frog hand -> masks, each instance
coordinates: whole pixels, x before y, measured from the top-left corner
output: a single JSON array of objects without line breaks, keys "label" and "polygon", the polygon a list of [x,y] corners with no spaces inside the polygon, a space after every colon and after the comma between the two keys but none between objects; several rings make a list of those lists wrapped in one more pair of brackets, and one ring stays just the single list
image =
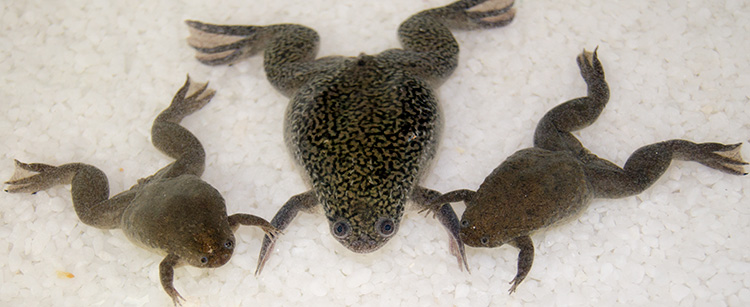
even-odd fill
[{"label": "frog hand", "polygon": [[449,203],[453,202],[464,201],[470,202],[474,199],[476,192],[468,190],[458,190],[441,195],[436,191],[421,187],[419,187],[412,192],[411,198],[423,211],[428,210],[433,212],[433,216],[440,222],[447,232],[449,236],[449,245],[451,254],[456,257],[460,270],[466,269],[469,273],[470,271],[466,260],[464,244],[460,236],[460,221]]},{"label": "frog hand", "polygon": [[74,172],[68,172],[64,171],[65,167],[56,167],[51,165],[36,163],[25,164],[15,159],[15,171],[11,178],[4,183],[8,185],[4,191],[11,193],[30,193],[34,194],[39,191],[47,189],[55,185],[69,183],[72,179]]},{"label": "frog hand", "polygon": [[278,231],[268,234],[264,237],[260,251],[257,265],[255,275],[259,275],[270,256],[278,236],[279,231],[283,230],[287,227],[300,211],[309,211],[319,205],[316,197],[314,191],[307,191],[307,192],[293,196],[279,209],[270,223],[271,226]]},{"label": "frog hand", "polygon": [[443,205],[447,205],[446,201],[442,201],[442,195],[431,200],[424,206],[420,209],[418,210],[418,214],[420,214],[424,213],[425,217],[429,217],[430,213],[432,213],[432,217],[435,218],[440,209]]},{"label": "frog hand", "polygon": [[188,44],[197,51],[196,58],[205,65],[214,65],[231,64],[239,60],[253,55],[264,49],[263,44],[255,44],[259,27],[253,26],[234,26],[209,24],[191,20],[187,20],[186,23],[189,27],[190,35],[187,40]]},{"label": "frog hand", "polygon": [[252,226],[256,226],[261,228],[265,233],[269,237],[274,240],[283,233],[266,220],[260,217],[254,215],[246,214],[235,214],[228,217],[228,219],[231,229],[235,232],[239,225]]},{"label": "frog hand", "polygon": [[442,206],[447,205],[450,203],[470,200],[474,197],[476,192],[469,190],[463,189],[459,190],[452,191],[430,199],[424,207],[418,211],[419,213],[426,212],[425,215],[429,215],[430,212],[433,213],[433,219],[440,210],[441,210]]},{"label": "frog hand", "polygon": [[512,7],[515,2],[512,0],[461,0],[453,3],[444,7],[437,8],[432,11],[437,17],[442,19],[446,24],[450,28],[466,30],[501,27],[507,25],[514,19],[515,11]]}]

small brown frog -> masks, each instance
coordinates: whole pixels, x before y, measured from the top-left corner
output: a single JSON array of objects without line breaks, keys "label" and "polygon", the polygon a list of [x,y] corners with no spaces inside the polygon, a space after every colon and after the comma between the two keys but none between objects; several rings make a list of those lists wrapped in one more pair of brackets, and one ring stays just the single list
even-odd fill
[{"label": "small brown frog", "polygon": [[456,190],[432,199],[430,210],[439,210],[443,203],[464,201],[466,208],[460,222],[460,237],[467,245],[475,247],[498,247],[507,243],[519,249],[518,270],[509,292],[513,293],[529,272],[533,263],[534,249],[530,235],[535,231],[578,216],[586,208],[593,198],[619,198],[638,194],[653,184],[666,171],[672,159],[695,161],[712,168],[734,175],[746,175],[742,165],[746,165],[740,155],[740,144],[727,145],[716,143],[695,143],[684,140],[671,140],[644,146],[634,152],[622,168],[589,152],[570,132],[587,126],[594,122],[608,102],[609,90],[604,77],[604,71],[595,51],[591,53],[584,50],[577,58],[581,73],[588,86],[588,95],[564,103],[550,110],[538,124],[534,137],[534,147],[520,150],[509,157],[488,176],[476,192],[469,190]]},{"label": "small brown frog", "polygon": [[173,268],[186,264],[203,268],[212,268],[224,265],[231,258],[235,244],[234,231],[241,225],[257,226],[262,228],[268,236],[275,237],[279,231],[265,220],[254,215],[246,214],[227,215],[224,199],[218,191],[199,177],[204,171],[205,153],[201,143],[190,131],[179,125],[181,120],[206,105],[216,92],[207,88],[207,84],[192,84],[188,76],[186,83],[176,94],[170,106],[159,114],[152,126],[152,142],[155,147],[176,160],[153,175],[140,180],[128,190],[109,198],[109,190],[107,176],[96,167],[81,163],[71,163],[58,166],[22,163],[16,160],[16,172],[8,182],[7,193],[34,193],[61,184],[70,184],[74,207],[79,218],[86,224],[103,229],[122,229],[126,236],[137,245],[166,255],[160,266],[160,277],[163,288],[172,299],[175,305],[180,305],[183,298],[173,286]]}]

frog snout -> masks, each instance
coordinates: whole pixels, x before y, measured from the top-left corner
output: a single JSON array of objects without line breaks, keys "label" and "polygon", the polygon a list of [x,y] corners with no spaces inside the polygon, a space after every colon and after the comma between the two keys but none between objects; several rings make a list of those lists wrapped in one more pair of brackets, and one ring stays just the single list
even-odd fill
[{"label": "frog snout", "polygon": [[369,253],[374,251],[378,249],[384,242],[379,242],[373,239],[366,234],[361,234],[359,237],[355,239],[348,242],[348,246],[345,242],[345,244],[348,248],[354,252],[359,253]]},{"label": "frog snout", "polygon": [[227,250],[229,251],[223,251],[219,253],[218,253],[213,257],[213,261],[209,264],[209,267],[216,268],[214,267],[219,267],[225,264],[231,259],[232,255],[232,250]]}]

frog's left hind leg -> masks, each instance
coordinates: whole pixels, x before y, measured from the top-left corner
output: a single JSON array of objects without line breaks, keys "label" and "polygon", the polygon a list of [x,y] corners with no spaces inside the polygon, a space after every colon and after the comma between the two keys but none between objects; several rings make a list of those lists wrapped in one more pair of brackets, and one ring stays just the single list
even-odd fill
[{"label": "frog's left hind leg", "polygon": [[189,76],[184,85],[175,95],[170,106],[161,112],[154,121],[151,132],[153,145],[162,152],[176,160],[153,176],[155,178],[170,178],[185,174],[201,175],[204,169],[205,157],[205,152],[199,140],[189,131],[179,124],[182,119],[205,106],[216,92],[207,88],[207,83],[202,84],[192,83]]},{"label": "frog's left hind leg", "polygon": [[547,112],[537,125],[534,137],[534,146],[553,151],[569,151],[577,155],[582,155],[587,152],[571,132],[587,127],[597,119],[609,100],[609,90],[604,75],[603,67],[597,56],[597,50],[592,53],[585,50],[577,57],[581,75],[587,84],[588,90],[587,96],[574,99],[559,105]]},{"label": "frog's left hind leg", "polygon": [[747,165],[740,155],[740,143],[729,145],[717,143],[695,143],[684,140],[671,140],[641,147],[632,154],[622,169],[609,162],[590,155],[590,159],[584,159],[586,176],[592,184],[596,197],[609,198],[616,198],[629,196],[637,194],[648,188],[666,171],[672,160],[679,160],[694,161],[715,169],[734,175],[745,175],[743,165]]},{"label": "frog's left hind leg", "polygon": [[398,30],[399,39],[404,50],[393,49],[386,51],[382,55],[404,61],[404,68],[428,80],[439,83],[450,75],[457,65],[459,48],[450,30],[454,29],[465,30],[500,27],[508,24],[513,20],[515,13],[512,0],[461,0],[445,6],[423,11],[411,16],[401,24]]}]

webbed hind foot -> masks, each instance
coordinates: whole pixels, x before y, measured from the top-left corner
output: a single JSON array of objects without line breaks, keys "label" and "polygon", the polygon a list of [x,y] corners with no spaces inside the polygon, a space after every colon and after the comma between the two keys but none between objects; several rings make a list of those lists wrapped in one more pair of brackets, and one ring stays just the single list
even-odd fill
[{"label": "webbed hind foot", "polygon": [[596,47],[594,51],[590,52],[584,49],[581,54],[578,55],[576,60],[579,66],[581,75],[587,84],[591,84],[596,82],[600,82],[604,80],[604,71],[601,63],[597,56],[598,47]]},{"label": "webbed hind foot", "polygon": [[679,159],[695,161],[704,165],[730,174],[739,175],[747,175],[743,166],[749,164],[742,159],[740,151],[742,143],[727,145],[719,143],[702,143],[698,144],[694,144],[684,145],[690,149],[676,152],[676,159]]},{"label": "webbed hind foot", "polygon": [[740,153],[741,143],[728,145],[717,143],[696,143],[685,140],[676,139],[644,146],[636,150],[630,157],[622,169],[616,166],[604,168],[598,167],[602,164],[587,167],[589,175],[597,197],[616,198],[638,194],[653,184],[668,168],[672,160],[694,161],[717,170],[734,175],[746,175],[744,168],[748,163],[742,160]]},{"label": "webbed hind foot", "polygon": [[451,28],[468,30],[475,29],[500,27],[508,24],[515,18],[515,9],[512,8],[514,0],[462,0],[434,10],[437,15],[447,21],[446,25]]},{"label": "webbed hind foot", "polygon": [[11,193],[35,193],[39,191],[47,189],[56,185],[68,183],[72,180],[73,172],[60,171],[60,167],[38,163],[32,163],[28,164],[15,160],[15,171],[11,178],[4,183],[8,185],[5,191]]},{"label": "webbed hind foot", "polygon": [[262,50],[265,46],[261,44],[255,44],[259,27],[255,26],[234,26],[209,24],[191,20],[187,20],[186,23],[189,27],[190,35],[187,40],[189,45],[197,51],[196,58],[201,62],[208,65],[214,65],[231,64],[243,58],[249,57]]},{"label": "webbed hind foot", "polygon": [[185,83],[178,91],[175,95],[169,107],[159,114],[156,121],[162,121],[178,123],[185,117],[204,107],[213,97],[215,95],[215,91],[208,88],[208,82],[202,83],[192,83],[190,77],[188,76]]}]

